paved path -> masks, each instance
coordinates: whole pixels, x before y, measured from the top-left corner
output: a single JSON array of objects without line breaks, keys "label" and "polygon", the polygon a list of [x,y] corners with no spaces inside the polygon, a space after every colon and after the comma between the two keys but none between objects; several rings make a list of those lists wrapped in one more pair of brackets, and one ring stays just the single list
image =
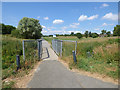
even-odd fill
[{"label": "paved path", "polygon": [[58,61],[58,57],[57,56],[51,48],[47,41],[43,40],[43,57],[42,55],[43,60],[39,66],[32,79],[28,84],[27,87],[30,88],[117,88],[118,86],[111,83],[109,83],[98,80],[97,79],[82,75],[78,74],[74,72],[72,72],[69,70],[62,64]]}]

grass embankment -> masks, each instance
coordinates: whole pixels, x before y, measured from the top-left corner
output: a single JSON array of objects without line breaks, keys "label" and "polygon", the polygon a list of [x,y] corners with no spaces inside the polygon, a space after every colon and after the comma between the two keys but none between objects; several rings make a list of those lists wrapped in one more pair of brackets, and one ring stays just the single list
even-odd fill
[{"label": "grass embankment", "polygon": [[[2,77],[3,83],[2,87],[5,88],[9,88],[14,87],[14,83],[16,82],[12,81],[7,81],[6,83],[6,79],[9,78],[13,79],[17,77],[21,77],[25,75],[26,74],[28,74],[30,69],[32,69],[34,65],[37,61],[37,57],[35,57],[33,53],[34,53],[34,50],[36,53],[37,55],[37,51],[35,51],[37,49],[37,44],[33,43],[25,43],[25,50],[26,58],[25,56],[26,60],[24,64],[23,56],[22,43],[22,39],[12,38],[14,37],[6,36],[2,35]],[[20,57],[20,58],[21,70],[20,68],[17,72],[16,57],[16,55],[19,55]]]},{"label": "grass embankment", "polygon": [[118,38],[116,37],[107,37],[91,38],[84,38],[80,39],[80,40],[75,37],[57,37],[57,39],[66,40],[77,40],[78,44],[77,45],[77,56],[76,54],[77,59],[77,63],[76,65],[73,61],[72,50],[74,50],[75,43],[71,43],[67,42],[63,43],[63,54],[62,59],[66,61],[66,62],[70,64],[69,65],[70,69],[75,68],[80,69],[94,73],[97,73],[111,77],[114,79],[118,79],[118,64],[119,60],[118,43]]}]

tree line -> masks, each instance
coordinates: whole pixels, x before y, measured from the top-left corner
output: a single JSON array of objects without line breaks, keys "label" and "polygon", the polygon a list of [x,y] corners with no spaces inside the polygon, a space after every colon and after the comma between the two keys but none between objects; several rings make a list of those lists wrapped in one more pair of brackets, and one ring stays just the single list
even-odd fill
[{"label": "tree line", "polygon": [[[99,37],[105,37],[116,36],[120,36],[120,25],[117,25],[114,27],[113,34],[109,31],[105,30],[101,30],[101,33],[100,34],[96,33],[92,33],[91,31],[85,31],[85,33],[84,34],[78,33],[75,34],[74,32],[71,32],[71,34],[56,34],[56,36],[77,36],[79,39],[83,37],[89,38],[88,37],[96,38]],[[48,35],[50,36],[44,35],[46,37],[53,37],[53,35]]]},{"label": "tree line", "polygon": [[[11,25],[6,25],[2,23],[1,25],[0,23],[0,28],[2,28],[2,32],[1,30],[0,33],[5,34],[11,34],[11,36],[19,38],[32,39],[38,39],[42,37],[43,36],[41,32],[42,31],[42,27],[39,22],[39,20],[31,18],[23,17],[19,22],[17,28]],[[114,28],[113,33],[112,35],[111,32],[106,30],[101,30],[101,33],[100,34],[96,33],[92,33],[91,31],[85,31],[85,32],[84,34],[78,33],[75,34],[74,32],[71,32],[71,34],[56,34],[56,36],[77,36],[79,39],[83,37],[89,38],[88,37],[96,38],[99,37],[105,37],[116,36],[120,36],[120,25],[116,25]],[[53,35],[49,35],[49,37],[53,37]],[[46,36],[45,34],[44,36]]]}]

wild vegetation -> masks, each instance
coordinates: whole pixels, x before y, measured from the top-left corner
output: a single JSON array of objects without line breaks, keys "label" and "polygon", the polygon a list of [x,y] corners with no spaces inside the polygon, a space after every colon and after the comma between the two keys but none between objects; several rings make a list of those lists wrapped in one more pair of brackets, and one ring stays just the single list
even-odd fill
[{"label": "wild vegetation", "polygon": [[[6,78],[12,78],[24,76],[26,74],[28,74],[29,70],[33,68],[34,64],[38,61],[37,52],[37,43],[33,42],[25,43],[25,56],[26,54],[25,60],[26,60],[24,63],[23,56],[22,43],[22,39],[20,39],[14,38],[9,35],[8,36],[4,35],[2,37],[2,76],[3,84],[3,88],[7,88],[6,87],[8,88],[13,87],[14,84],[13,81],[10,81],[8,85],[6,82],[4,82]],[[20,68],[18,72],[17,70],[16,57],[16,55],[19,55],[20,57],[20,62],[21,70]]]},{"label": "wild vegetation", "polygon": [[[69,40],[77,40],[78,44],[77,45],[77,53],[76,57],[77,59],[77,63],[76,65],[73,61],[72,50],[75,50],[75,43],[65,42],[63,42],[63,52],[62,59],[68,63],[69,63],[69,65],[70,69],[75,68],[81,69],[87,71],[94,73],[97,73],[111,77],[111,78],[118,79],[118,66],[119,60],[118,43],[119,41],[118,37],[107,37],[91,38],[85,38],[79,39],[73,36],[63,37],[65,36],[60,36],[54,39]],[[50,42],[54,38],[45,37],[44,38]]]}]

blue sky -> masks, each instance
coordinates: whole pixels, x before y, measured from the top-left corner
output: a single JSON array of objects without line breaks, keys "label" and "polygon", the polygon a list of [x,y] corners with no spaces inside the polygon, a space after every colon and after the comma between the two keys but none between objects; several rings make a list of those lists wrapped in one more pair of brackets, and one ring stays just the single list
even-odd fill
[{"label": "blue sky", "polygon": [[63,34],[67,33],[68,34],[72,32],[76,32],[75,33],[79,32],[83,33],[87,30],[88,31],[95,32],[99,33],[104,29],[108,31],[113,31],[115,25],[116,26],[118,23],[118,3],[116,2],[76,2],[3,2],[2,5],[2,22],[5,24],[12,25],[17,27],[19,21],[24,17],[34,18],[39,20],[43,28],[42,33],[47,35],[50,34]]}]

